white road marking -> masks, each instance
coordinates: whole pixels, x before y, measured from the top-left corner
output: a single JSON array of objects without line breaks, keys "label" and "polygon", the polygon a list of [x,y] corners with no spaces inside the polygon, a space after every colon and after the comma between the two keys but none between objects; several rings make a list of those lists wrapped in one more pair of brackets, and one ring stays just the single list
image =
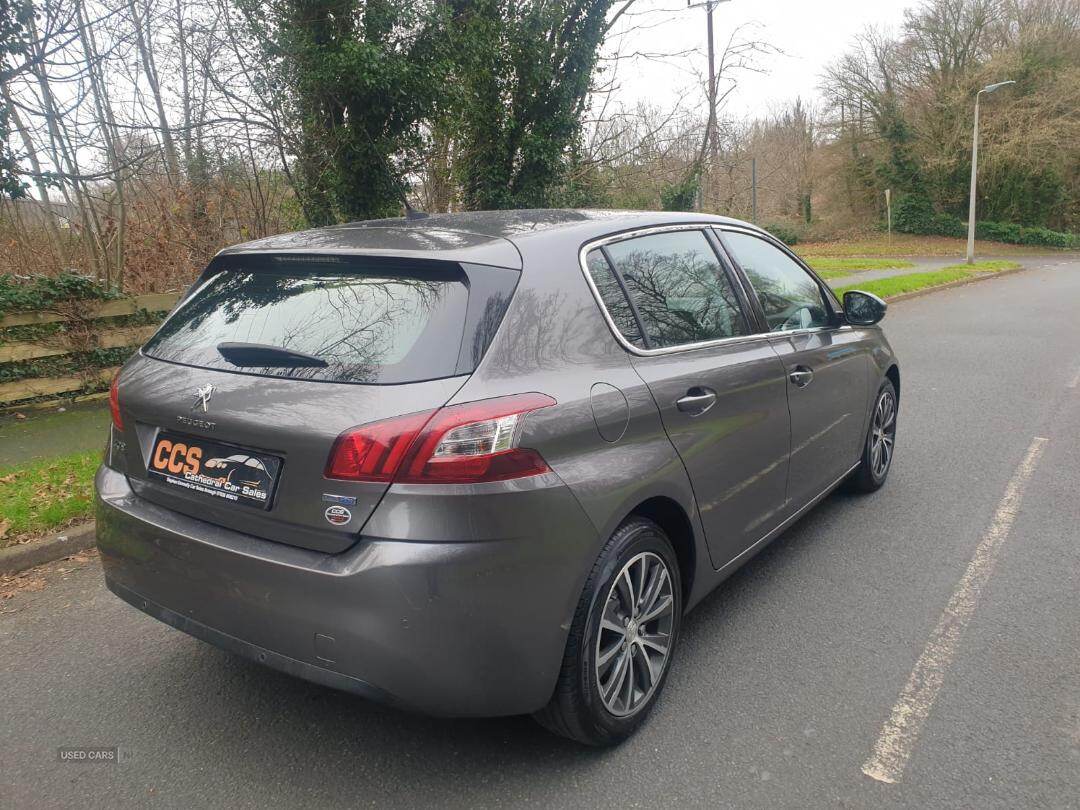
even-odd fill
[{"label": "white road marking", "polygon": [[1075,389],[1080,387],[1080,368],[1078,368],[1075,374],[1070,382],[1068,383],[1067,388],[1071,389]]},{"label": "white road marking", "polygon": [[1018,514],[1024,491],[1048,440],[1042,437],[1035,437],[1009,483],[989,526],[929,639],[878,738],[871,755],[862,767],[862,772],[873,779],[890,784],[898,782],[943,682],[962,635],[975,610],[981,591],[993,571],[998,551],[1008,536]]}]

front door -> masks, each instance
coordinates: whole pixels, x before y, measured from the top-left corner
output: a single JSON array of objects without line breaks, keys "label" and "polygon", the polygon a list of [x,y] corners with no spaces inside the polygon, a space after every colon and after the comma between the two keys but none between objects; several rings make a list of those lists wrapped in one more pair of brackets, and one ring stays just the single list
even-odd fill
[{"label": "front door", "polygon": [[788,496],[795,510],[815,497],[846,473],[858,460],[866,427],[865,422],[867,412],[866,391],[868,370],[865,348],[860,345],[859,336],[851,330],[832,328],[813,332],[793,334],[775,338],[772,344],[788,370],[788,397],[791,420],[792,440]]},{"label": "front door", "polygon": [[765,239],[745,232],[726,231],[722,241],[753,287],[769,332],[771,344],[784,365],[791,425],[791,453],[787,494],[789,512],[799,509],[846,473],[859,459],[866,428],[870,369],[869,346],[862,331],[841,324],[819,282],[791,256]]}]

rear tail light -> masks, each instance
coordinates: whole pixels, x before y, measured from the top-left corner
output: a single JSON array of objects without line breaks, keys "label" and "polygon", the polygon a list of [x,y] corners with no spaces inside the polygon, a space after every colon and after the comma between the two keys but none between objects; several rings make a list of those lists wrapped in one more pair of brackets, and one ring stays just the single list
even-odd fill
[{"label": "rear tail light", "polygon": [[361,481],[411,483],[474,483],[505,480],[541,474],[551,469],[537,451],[518,446],[525,417],[529,412],[556,404],[555,400],[543,394],[529,393],[457,405],[367,424],[346,432],[337,438],[324,474],[329,478]]},{"label": "rear tail light", "polygon": [[389,482],[393,479],[402,459],[419,432],[432,417],[436,411],[427,411],[375,422],[347,431],[338,437],[331,452],[325,474],[329,478],[360,481]]},{"label": "rear tail light", "polygon": [[117,430],[123,430],[123,423],[119,407],[118,388],[119,372],[117,372],[111,383],[109,395],[109,403],[112,421]]}]

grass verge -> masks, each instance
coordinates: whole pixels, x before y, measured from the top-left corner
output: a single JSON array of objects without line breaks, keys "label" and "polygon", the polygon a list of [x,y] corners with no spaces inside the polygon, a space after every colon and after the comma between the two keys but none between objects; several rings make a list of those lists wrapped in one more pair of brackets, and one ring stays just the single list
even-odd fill
[{"label": "grass verge", "polygon": [[977,274],[986,273],[998,272],[1017,269],[1023,266],[1019,263],[1014,261],[1004,260],[988,260],[974,263],[970,265],[966,264],[949,265],[942,270],[965,269]]},{"label": "grass verge", "polygon": [[93,477],[101,458],[101,451],[86,451],[17,466],[0,469],[0,504],[4,504],[0,516],[0,549],[23,540],[60,529],[74,521],[91,518],[93,503]]},{"label": "grass verge", "polygon": [[890,258],[810,257],[807,261],[812,268],[824,279],[841,277],[855,273],[873,270],[904,269],[914,267],[913,263],[904,259]]},{"label": "grass verge", "polygon": [[[813,266],[815,257],[854,257],[965,256],[966,240],[939,236],[922,236],[894,233],[891,242],[885,234],[871,234],[827,242],[799,242],[795,247],[796,252]],[[976,246],[977,252],[984,255],[1044,255],[1058,252],[1053,249],[993,242],[979,240]]]},{"label": "grass verge", "polygon": [[884,298],[942,285],[969,278],[1018,268],[1022,266],[1015,262],[996,260],[976,263],[972,265],[961,264],[948,266],[935,271],[909,274],[845,285],[834,289],[839,296],[849,290],[858,289]]}]

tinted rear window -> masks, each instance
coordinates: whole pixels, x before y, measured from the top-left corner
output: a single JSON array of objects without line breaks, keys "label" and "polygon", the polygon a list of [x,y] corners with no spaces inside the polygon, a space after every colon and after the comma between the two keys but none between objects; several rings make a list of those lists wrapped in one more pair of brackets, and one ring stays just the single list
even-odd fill
[{"label": "tinted rear window", "polygon": [[587,256],[587,267],[604,304],[616,327],[627,341],[640,348],[645,346],[636,317],[624,292],[606,259],[599,249],[593,249]]},{"label": "tinted rear window", "polygon": [[679,230],[632,238],[606,246],[607,254],[622,277],[644,326],[650,348],[661,348],[708,341],[749,334],[734,288],[704,234],[697,230]]},{"label": "tinted rear window", "polygon": [[[459,374],[459,356],[468,313],[469,289],[465,273],[458,265],[416,267],[365,265],[327,258],[263,257],[259,259],[225,261],[213,268],[142,350],[153,358],[201,367],[258,375],[353,383],[405,383]],[[226,359],[217,347],[229,343],[254,344],[310,355],[324,362],[325,366],[297,366],[285,361],[264,366],[239,365]]]}]

